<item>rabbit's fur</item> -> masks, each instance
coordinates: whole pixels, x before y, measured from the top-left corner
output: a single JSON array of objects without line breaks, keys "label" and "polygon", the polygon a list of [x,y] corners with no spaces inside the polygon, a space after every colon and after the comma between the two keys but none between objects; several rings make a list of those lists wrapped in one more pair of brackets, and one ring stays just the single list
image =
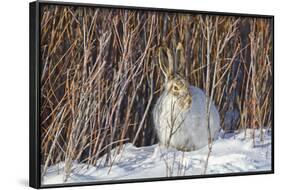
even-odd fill
[{"label": "rabbit's fur", "polygon": [[[177,67],[176,69],[173,63],[173,57],[170,50],[166,47],[166,60],[163,49],[159,49],[159,61],[160,67],[166,79],[163,93],[162,93],[157,101],[153,110],[153,116],[156,132],[161,145],[173,147],[179,150],[186,151],[196,150],[208,144],[209,133],[207,126],[207,103],[209,101],[204,92],[200,89],[194,86],[189,85],[188,81],[184,77],[184,69],[183,49],[181,44],[179,43],[177,47],[175,59]],[[220,126],[220,117],[218,111],[213,102],[211,102],[210,113],[210,131],[212,140],[216,139]],[[163,65],[168,63],[168,66]]]}]

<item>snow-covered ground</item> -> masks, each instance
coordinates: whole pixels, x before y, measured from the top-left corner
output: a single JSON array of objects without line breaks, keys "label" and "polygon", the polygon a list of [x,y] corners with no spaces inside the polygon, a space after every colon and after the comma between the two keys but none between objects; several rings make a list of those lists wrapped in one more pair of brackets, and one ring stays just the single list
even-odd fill
[{"label": "snow-covered ground", "polygon": [[[73,167],[72,173],[67,182],[67,183],[82,182],[88,182],[112,180],[129,179],[152,178],[175,176],[202,175],[204,171],[204,167],[209,148],[207,146],[199,150],[190,152],[183,152],[172,149],[167,149],[158,145],[138,148],[129,143],[124,146],[123,152],[116,156],[114,164],[110,167],[95,167],[84,164],[74,164]],[[252,135],[253,131],[248,130],[246,134],[246,139],[244,132],[237,134],[233,133],[229,134],[221,134],[218,140],[213,143],[212,152],[209,158],[209,160],[206,174],[222,174],[239,172],[262,171],[271,170],[271,131],[264,131],[264,140],[260,141],[259,131],[255,131],[255,143],[253,143]],[[43,179],[42,184],[58,184],[63,183],[63,170],[64,164],[61,163],[56,165],[49,167],[46,174]],[[104,157],[100,158],[100,162],[103,162]]]}]

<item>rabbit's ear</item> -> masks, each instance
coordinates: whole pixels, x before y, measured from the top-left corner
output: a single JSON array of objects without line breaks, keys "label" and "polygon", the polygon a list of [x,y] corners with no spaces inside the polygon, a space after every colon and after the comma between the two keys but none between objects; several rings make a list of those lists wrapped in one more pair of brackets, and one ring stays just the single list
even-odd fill
[{"label": "rabbit's ear", "polygon": [[185,75],[185,66],[184,51],[182,44],[179,42],[177,46],[176,51],[175,64],[177,67],[176,72],[182,76],[183,78]]},{"label": "rabbit's ear", "polygon": [[[173,70],[174,65],[173,62],[173,57],[172,57],[170,49],[161,47],[160,46],[158,55],[160,68],[161,69],[167,80],[170,76],[172,76],[174,68]],[[166,49],[166,52],[164,52],[164,49]]]}]

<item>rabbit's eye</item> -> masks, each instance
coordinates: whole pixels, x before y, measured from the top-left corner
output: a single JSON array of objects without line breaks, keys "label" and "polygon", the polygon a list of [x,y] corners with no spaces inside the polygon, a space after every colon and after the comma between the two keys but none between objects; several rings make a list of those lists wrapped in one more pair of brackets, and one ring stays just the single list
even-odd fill
[{"label": "rabbit's eye", "polygon": [[178,86],[173,86],[173,90],[176,91],[180,90],[179,89]]}]

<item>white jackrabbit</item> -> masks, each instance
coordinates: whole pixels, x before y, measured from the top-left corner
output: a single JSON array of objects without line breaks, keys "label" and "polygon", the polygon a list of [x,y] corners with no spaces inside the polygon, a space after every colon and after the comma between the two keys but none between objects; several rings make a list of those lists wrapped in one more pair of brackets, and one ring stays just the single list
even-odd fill
[{"label": "white jackrabbit", "polygon": [[[159,97],[153,110],[153,116],[156,132],[158,136],[159,142],[161,145],[168,146],[184,151],[190,151],[198,149],[208,144],[209,132],[207,125],[207,102],[209,101],[204,92],[200,89],[194,86],[189,85],[188,81],[184,77],[184,62],[183,49],[181,43],[179,43],[176,49],[176,53],[175,60],[168,48],[160,48],[158,56],[160,68],[165,76],[165,82],[164,91]],[[211,101],[209,126],[212,140],[216,139],[218,135],[217,135],[220,128],[220,117],[218,111],[213,103]]]}]

